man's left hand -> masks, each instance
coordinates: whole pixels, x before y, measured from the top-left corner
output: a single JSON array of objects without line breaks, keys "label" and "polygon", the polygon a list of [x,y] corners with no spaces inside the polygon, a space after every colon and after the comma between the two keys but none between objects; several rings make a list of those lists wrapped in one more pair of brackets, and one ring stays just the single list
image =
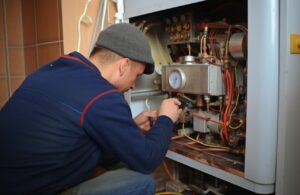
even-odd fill
[{"label": "man's left hand", "polygon": [[154,111],[144,111],[142,112],[134,118],[135,123],[138,125],[142,132],[146,133],[147,132],[151,129],[151,125],[153,125],[157,118],[158,113],[157,110],[152,110]]}]

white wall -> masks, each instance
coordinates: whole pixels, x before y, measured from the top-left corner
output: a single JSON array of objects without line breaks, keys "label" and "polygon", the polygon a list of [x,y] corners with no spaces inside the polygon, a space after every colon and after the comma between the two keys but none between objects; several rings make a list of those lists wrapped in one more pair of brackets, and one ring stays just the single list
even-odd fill
[{"label": "white wall", "polygon": [[277,160],[276,195],[300,195],[300,189],[300,144],[299,112],[300,106],[300,54],[290,54],[290,34],[295,33],[300,34],[300,11],[299,13],[300,4],[300,0],[280,0],[280,71],[279,76],[280,80],[279,91],[279,110],[278,133],[278,147]]},{"label": "white wall", "polygon": [[[73,51],[77,50],[78,42],[78,22],[81,15],[83,14],[86,2],[86,0],[61,0],[62,8],[62,21],[64,41],[64,53],[66,54]],[[100,11],[102,0],[92,0],[88,5],[86,15],[92,18],[92,24],[81,24],[80,28],[81,36],[81,44],[80,51],[86,58],[89,54],[89,49],[96,24],[98,12]],[[106,19],[105,28],[112,23],[114,23],[114,17],[116,10],[115,4],[112,0],[108,0],[108,7],[109,11],[107,12]],[[101,19],[100,22],[101,24]]]}]

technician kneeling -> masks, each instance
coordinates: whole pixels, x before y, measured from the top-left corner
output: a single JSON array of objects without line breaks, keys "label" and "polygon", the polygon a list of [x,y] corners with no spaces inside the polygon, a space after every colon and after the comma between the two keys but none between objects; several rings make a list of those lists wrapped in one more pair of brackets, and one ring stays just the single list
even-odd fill
[{"label": "technician kneeling", "polygon": [[[140,30],[129,24],[115,24],[100,33],[94,49],[89,59],[77,52],[73,52],[47,64],[26,78],[0,112],[0,194],[51,194],[61,192],[65,194],[110,194],[117,195],[124,194],[137,195],[154,194],[154,182],[149,174],[158,166],[166,154],[170,141],[173,125],[181,111],[179,107],[180,103],[177,99],[167,99],[163,101],[158,111],[144,112],[133,119],[129,106],[122,93],[134,87],[137,77],[143,74],[151,74],[154,70],[153,62],[149,45],[145,36]],[[123,161],[129,169],[118,169],[106,172],[98,177],[90,179],[97,166],[104,167]],[[157,118],[154,126],[150,128],[148,117]]]}]

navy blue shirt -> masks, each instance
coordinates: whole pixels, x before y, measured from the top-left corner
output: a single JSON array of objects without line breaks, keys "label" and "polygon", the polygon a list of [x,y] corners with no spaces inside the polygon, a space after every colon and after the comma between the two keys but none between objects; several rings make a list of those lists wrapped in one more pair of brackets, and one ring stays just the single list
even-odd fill
[{"label": "navy blue shirt", "polygon": [[88,60],[76,51],[45,65],[35,72],[27,77],[6,104],[0,111],[0,194],[37,194],[41,193],[52,194],[68,188],[86,180],[90,177],[96,166],[118,161],[124,161],[131,169],[144,173],[151,173],[159,164],[166,154],[170,141],[173,125],[172,120],[165,116],[160,116],[148,134],[143,134],[133,120],[130,108],[123,96],[124,95],[102,77],[98,69]]}]

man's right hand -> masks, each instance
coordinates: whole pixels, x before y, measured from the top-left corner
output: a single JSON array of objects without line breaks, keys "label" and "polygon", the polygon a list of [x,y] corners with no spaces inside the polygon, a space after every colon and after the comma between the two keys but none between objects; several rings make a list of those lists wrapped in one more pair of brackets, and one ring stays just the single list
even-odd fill
[{"label": "man's right hand", "polygon": [[181,103],[178,99],[174,98],[168,98],[170,99],[166,99],[161,102],[161,106],[160,107],[158,116],[164,115],[169,117],[174,122],[172,123],[176,122],[179,116],[179,115],[182,111],[183,110],[178,107],[182,104]]}]

